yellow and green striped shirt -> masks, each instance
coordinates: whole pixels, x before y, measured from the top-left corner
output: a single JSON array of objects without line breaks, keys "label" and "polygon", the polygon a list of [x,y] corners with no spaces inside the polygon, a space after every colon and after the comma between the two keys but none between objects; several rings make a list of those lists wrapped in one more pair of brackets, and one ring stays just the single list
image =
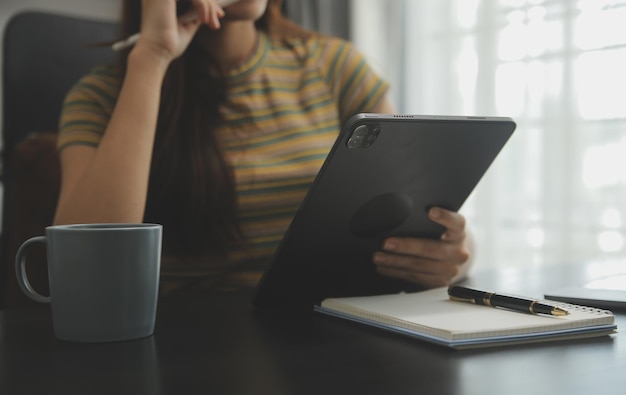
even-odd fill
[{"label": "yellow and green striped shirt", "polygon": [[[372,111],[387,91],[388,85],[368,65],[361,54],[348,42],[333,37],[315,36],[307,39],[281,40],[261,34],[256,50],[244,64],[230,72],[228,98],[220,109],[224,121],[216,131],[225,149],[226,158],[234,169],[242,229],[246,242],[246,247],[230,252],[231,261],[264,260],[273,254],[337,136],[343,122],[356,113]],[[58,150],[73,144],[85,144],[97,146],[104,132],[119,92],[120,77],[115,68],[101,66],[79,81],[66,98],[60,123]],[[199,266],[190,272],[203,271]]]}]

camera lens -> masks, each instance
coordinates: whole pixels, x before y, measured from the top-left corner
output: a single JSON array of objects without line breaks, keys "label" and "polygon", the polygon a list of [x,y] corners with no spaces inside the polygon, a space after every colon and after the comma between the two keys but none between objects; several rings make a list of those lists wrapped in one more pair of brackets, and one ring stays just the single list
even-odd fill
[{"label": "camera lens", "polygon": [[368,133],[368,129],[367,126],[363,125],[362,125],[358,127],[354,130],[353,136],[364,136]]},{"label": "camera lens", "polygon": [[363,124],[358,126],[353,130],[351,135],[346,145],[350,148],[368,148],[372,146],[377,139],[378,136],[381,131],[380,124]]},{"label": "camera lens", "polygon": [[360,147],[363,138],[358,136],[354,136],[349,139],[347,144],[349,148],[356,148]]}]

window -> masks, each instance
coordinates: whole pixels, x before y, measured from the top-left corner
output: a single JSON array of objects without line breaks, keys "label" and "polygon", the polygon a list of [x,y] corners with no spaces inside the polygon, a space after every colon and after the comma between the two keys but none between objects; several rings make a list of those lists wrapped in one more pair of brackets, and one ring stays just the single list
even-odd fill
[{"label": "window", "polygon": [[477,241],[479,265],[539,265],[626,257],[626,41],[626,0],[356,0],[352,22],[354,42],[392,84],[392,99],[400,112],[422,114],[481,115],[512,116],[518,124],[517,131],[462,209]]}]

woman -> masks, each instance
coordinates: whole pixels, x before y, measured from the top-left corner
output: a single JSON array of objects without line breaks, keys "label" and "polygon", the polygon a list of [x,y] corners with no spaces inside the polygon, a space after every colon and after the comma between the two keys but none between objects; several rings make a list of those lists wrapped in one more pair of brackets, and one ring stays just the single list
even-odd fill
[{"label": "woman", "polygon": [[[336,137],[342,122],[357,112],[394,112],[386,96],[387,84],[372,71],[349,43],[303,30],[282,17],[280,0],[241,0],[223,9],[213,0],[194,0],[187,4],[174,0],[125,0],[123,20],[125,34],[141,33],[135,45],[121,56],[120,68],[99,68],[81,80],[67,96],[61,120],[58,144],[62,168],[62,186],[54,223],[135,222],[156,222],[164,224],[164,255],[176,258],[164,260],[162,278],[217,280],[239,281],[252,270],[254,282],[263,267],[237,266],[239,262],[266,261],[274,251]],[[463,216],[435,207],[429,217],[447,228],[441,240],[389,238],[372,258],[381,274],[414,282],[429,287],[448,284],[467,272],[469,251]],[[181,22],[176,18],[185,4],[191,5],[198,18]]]}]

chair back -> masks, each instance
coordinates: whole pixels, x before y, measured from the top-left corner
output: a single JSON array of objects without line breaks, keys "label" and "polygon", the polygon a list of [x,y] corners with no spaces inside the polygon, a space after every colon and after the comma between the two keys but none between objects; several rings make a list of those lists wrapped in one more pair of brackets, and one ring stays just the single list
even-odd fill
[{"label": "chair back", "polygon": [[[13,263],[15,250],[25,238],[43,234],[44,228],[52,222],[58,194],[59,174],[56,153],[54,149],[54,135],[57,131],[60,113],[64,97],[74,83],[97,65],[116,62],[116,55],[109,47],[95,48],[89,46],[96,43],[115,41],[120,36],[118,23],[43,12],[22,12],[11,17],[5,28],[2,50],[3,67],[2,82],[3,111],[2,116],[2,185],[3,189],[0,270],[0,308],[6,307],[9,290],[15,282]],[[47,131],[47,136],[27,140],[27,136],[35,136]],[[35,269],[41,278],[45,273],[45,258],[43,268]]]}]

